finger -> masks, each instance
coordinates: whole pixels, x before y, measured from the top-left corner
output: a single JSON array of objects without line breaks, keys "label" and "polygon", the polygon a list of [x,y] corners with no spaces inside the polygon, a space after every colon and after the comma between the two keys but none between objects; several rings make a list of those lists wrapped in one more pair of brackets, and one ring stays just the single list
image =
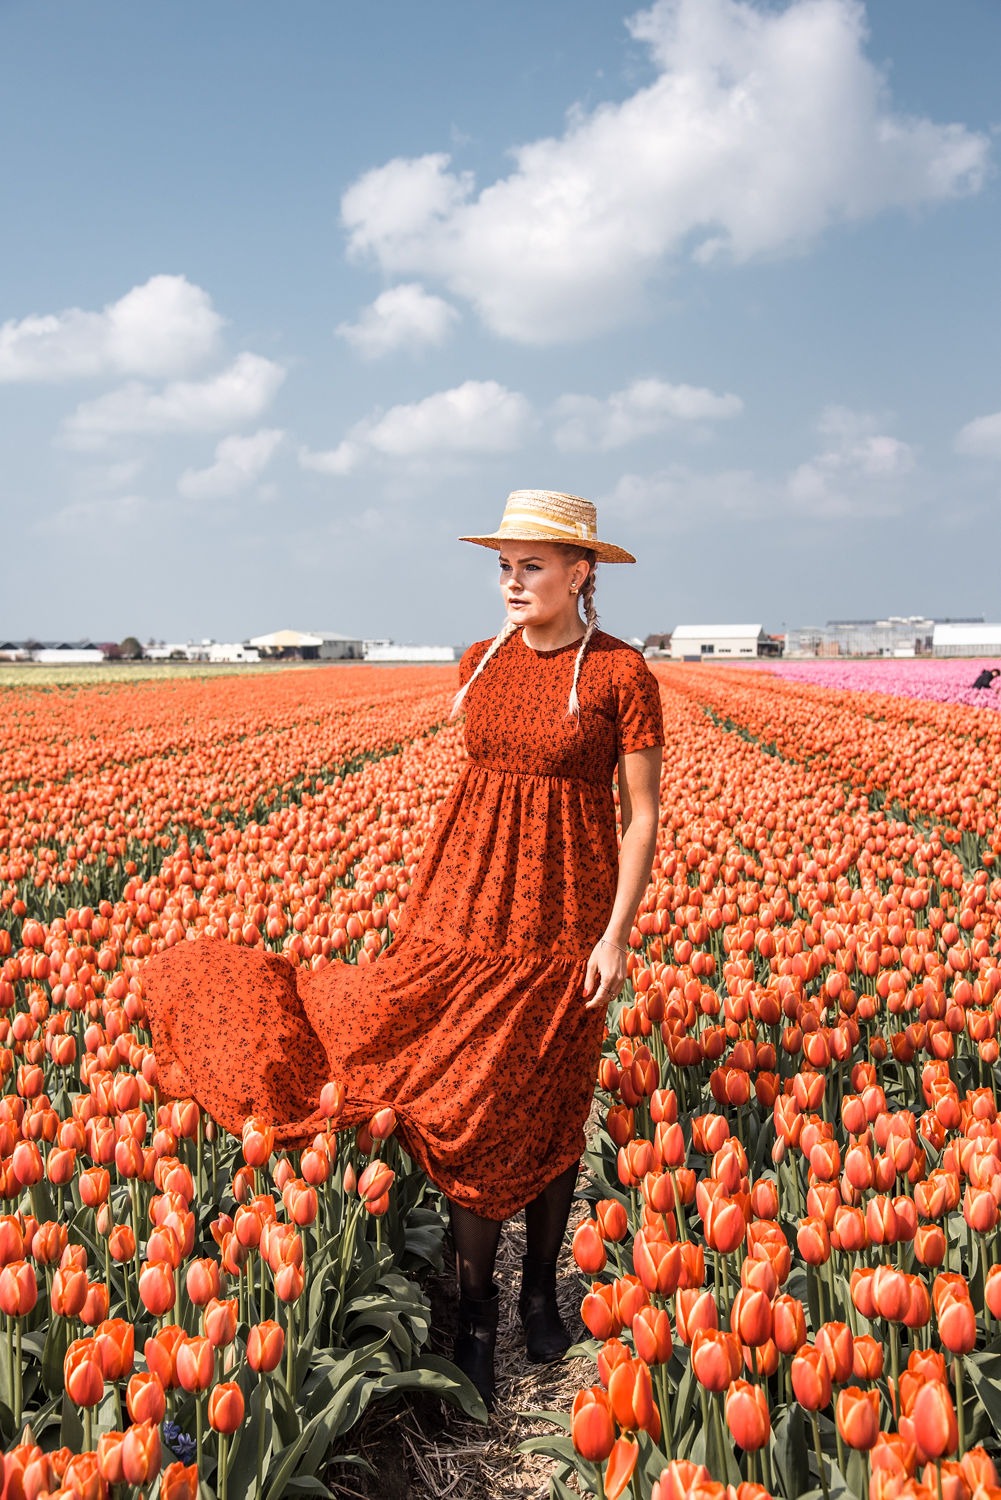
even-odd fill
[{"label": "finger", "polygon": [[586,971],[583,992],[585,997],[591,996],[598,974],[597,965],[593,960],[589,960]]}]

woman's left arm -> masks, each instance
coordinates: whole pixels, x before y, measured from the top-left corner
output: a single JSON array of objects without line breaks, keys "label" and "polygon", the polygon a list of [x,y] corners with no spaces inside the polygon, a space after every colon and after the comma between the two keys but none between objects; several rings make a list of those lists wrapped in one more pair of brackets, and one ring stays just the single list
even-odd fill
[{"label": "woman's left arm", "polygon": [[618,996],[626,979],[626,960],[629,936],[637,909],[649,881],[658,830],[660,773],[663,749],[656,747],[621,754],[618,765],[618,782],[622,832],[616,892],[611,914],[603,935],[592,951],[588,962],[584,987],[585,1008],[589,1010],[606,1005]]}]

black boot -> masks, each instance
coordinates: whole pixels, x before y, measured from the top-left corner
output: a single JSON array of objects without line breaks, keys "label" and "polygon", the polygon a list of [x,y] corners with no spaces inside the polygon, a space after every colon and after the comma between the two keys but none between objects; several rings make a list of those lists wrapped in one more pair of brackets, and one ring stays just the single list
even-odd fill
[{"label": "black boot", "polygon": [[494,1358],[499,1312],[499,1292],[496,1284],[491,1284],[491,1293],[484,1299],[473,1299],[461,1293],[459,1301],[457,1331],[454,1347],[453,1361],[463,1373],[467,1375],[481,1396],[488,1411],[493,1409],[495,1392]]},{"label": "black boot", "polygon": [[574,1341],[562,1321],[556,1298],[556,1262],[540,1262],[526,1255],[522,1259],[523,1277],[518,1306],[526,1337],[527,1358],[534,1363],[549,1363],[560,1360]]}]

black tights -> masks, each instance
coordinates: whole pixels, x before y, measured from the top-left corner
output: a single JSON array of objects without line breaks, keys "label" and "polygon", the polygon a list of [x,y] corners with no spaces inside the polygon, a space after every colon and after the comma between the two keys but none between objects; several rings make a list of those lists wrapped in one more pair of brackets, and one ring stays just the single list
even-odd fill
[{"label": "black tights", "polygon": [[[449,1200],[449,1212],[460,1291],[470,1299],[481,1300],[491,1295],[495,1261],[502,1225],[501,1221],[486,1219]],[[574,1163],[550,1183],[525,1207],[526,1255],[537,1262],[550,1263],[557,1260],[567,1225],[578,1173],[578,1164]]]}]

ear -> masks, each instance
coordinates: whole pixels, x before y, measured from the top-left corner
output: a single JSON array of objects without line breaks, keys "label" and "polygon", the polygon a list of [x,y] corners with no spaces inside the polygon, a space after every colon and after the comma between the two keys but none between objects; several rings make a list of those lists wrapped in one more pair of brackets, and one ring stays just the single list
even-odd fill
[{"label": "ear", "polygon": [[590,568],[585,559],[580,559],[573,565],[573,581],[578,591],[582,590],[590,572]]}]

